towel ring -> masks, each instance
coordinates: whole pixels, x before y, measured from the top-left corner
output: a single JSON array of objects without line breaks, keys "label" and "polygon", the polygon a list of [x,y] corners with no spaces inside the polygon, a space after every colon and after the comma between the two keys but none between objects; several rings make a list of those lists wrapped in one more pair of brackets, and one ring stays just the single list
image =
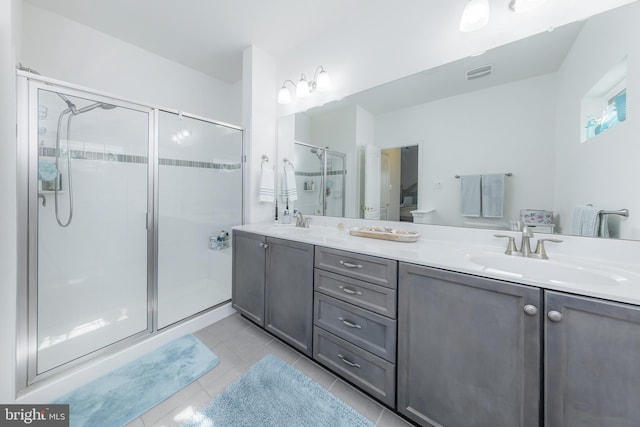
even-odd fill
[{"label": "towel ring", "polygon": [[291,166],[291,170],[294,170],[295,168],[292,162],[286,158],[283,158],[284,167],[285,171],[288,164],[289,165]]},{"label": "towel ring", "polygon": [[262,156],[261,169],[264,169],[264,165],[269,163],[269,157],[263,154]]}]

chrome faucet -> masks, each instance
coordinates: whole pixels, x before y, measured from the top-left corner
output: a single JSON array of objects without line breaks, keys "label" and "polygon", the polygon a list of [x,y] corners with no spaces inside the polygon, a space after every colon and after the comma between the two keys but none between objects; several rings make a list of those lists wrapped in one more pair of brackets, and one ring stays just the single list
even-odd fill
[{"label": "chrome faucet", "polygon": [[505,254],[510,255],[541,259],[548,259],[545,248],[544,243],[546,241],[554,243],[561,243],[563,240],[555,239],[538,239],[535,252],[531,251],[530,240],[534,235],[530,228],[526,226],[522,226],[522,232],[521,249],[518,250],[513,236],[496,234],[495,237],[504,238],[508,238],[508,245]]},{"label": "chrome faucet", "polygon": [[307,218],[305,219],[302,213],[303,212],[297,211],[295,215],[296,221],[296,227],[310,228],[309,227],[309,223],[311,219],[312,218]]}]

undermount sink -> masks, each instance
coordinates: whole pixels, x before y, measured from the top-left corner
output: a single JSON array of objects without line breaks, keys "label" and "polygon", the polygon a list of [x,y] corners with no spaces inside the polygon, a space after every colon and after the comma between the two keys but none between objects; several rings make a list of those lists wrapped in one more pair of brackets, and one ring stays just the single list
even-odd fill
[{"label": "undermount sink", "polygon": [[597,287],[619,285],[630,279],[617,272],[606,270],[548,260],[543,260],[532,258],[527,258],[505,255],[492,254],[488,255],[470,256],[469,261],[482,267],[484,271],[511,277],[535,280],[557,285],[576,285]]},{"label": "undermount sink", "polygon": [[275,225],[270,227],[268,231],[273,234],[280,235],[289,235],[287,236],[304,235],[312,232],[310,228],[297,227],[293,225]]}]

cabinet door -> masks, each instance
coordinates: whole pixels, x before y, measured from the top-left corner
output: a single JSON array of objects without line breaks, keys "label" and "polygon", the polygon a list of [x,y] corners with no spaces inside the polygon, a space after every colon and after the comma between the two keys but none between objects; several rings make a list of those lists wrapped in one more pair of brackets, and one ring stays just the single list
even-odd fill
[{"label": "cabinet door", "polygon": [[265,310],[265,328],[272,333],[309,356],[312,356],[313,322],[313,263],[314,249],[313,245],[272,238],[268,238],[266,277]]},{"label": "cabinet door", "polygon": [[400,267],[398,297],[398,410],[421,425],[438,426],[490,426],[495,427],[538,426],[540,394],[540,313],[533,313],[540,309],[541,293],[540,289],[402,263]]},{"label": "cabinet door", "polygon": [[264,326],[265,284],[266,240],[264,236],[233,230],[233,246],[232,295],[232,306],[248,318],[261,326]]},{"label": "cabinet door", "polygon": [[554,292],[545,292],[545,365],[545,387],[546,427],[595,427],[640,426],[640,307],[598,300],[593,298],[575,296]]}]

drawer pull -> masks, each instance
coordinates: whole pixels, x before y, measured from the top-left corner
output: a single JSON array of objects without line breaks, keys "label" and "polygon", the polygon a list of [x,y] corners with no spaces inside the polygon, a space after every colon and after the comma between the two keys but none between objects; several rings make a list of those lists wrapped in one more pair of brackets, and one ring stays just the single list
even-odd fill
[{"label": "drawer pull", "polygon": [[344,266],[348,268],[362,268],[363,266],[359,264],[355,264],[341,260],[340,259],[339,263]]},{"label": "drawer pull", "polygon": [[341,317],[337,319],[339,320],[345,325],[349,327],[358,329],[362,329],[362,326],[351,322],[348,320],[346,320]]},{"label": "drawer pull", "polygon": [[350,288],[339,286],[340,289],[345,293],[352,295],[356,294],[357,295],[362,295],[362,292],[360,291],[356,291]]},{"label": "drawer pull", "polygon": [[338,354],[338,356],[342,361],[344,363],[348,365],[349,366],[361,369],[361,365],[350,361],[340,354]]}]

